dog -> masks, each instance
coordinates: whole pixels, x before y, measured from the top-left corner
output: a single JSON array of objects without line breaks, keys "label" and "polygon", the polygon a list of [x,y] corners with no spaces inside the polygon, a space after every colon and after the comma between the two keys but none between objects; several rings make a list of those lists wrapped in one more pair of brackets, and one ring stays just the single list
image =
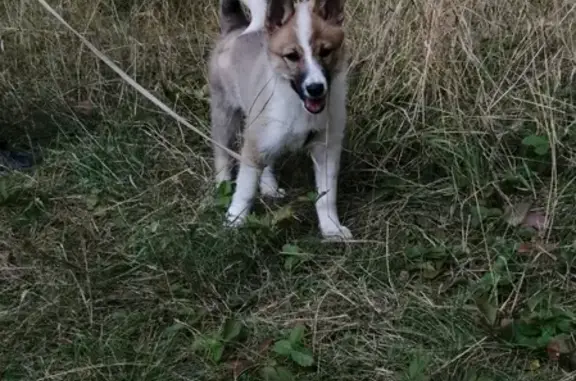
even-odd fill
[{"label": "dog", "polygon": [[279,188],[273,169],[275,161],[284,153],[307,148],[313,161],[318,198],[315,204],[321,235],[328,240],[351,240],[351,231],[341,224],[337,211],[337,186],[343,137],[346,125],[347,72],[348,66],[343,27],[345,0],[308,0],[297,3],[292,0],[242,0],[252,14],[250,22],[243,10],[240,0],[220,0],[220,21],[221,35],[211,54],[208,65],[211,112],[211,133],[213,141],[215,178],[217,184],[231,180],[231,158],[228,151],[238,131],[242,132],[241,160],[236,181],[236,188],[227,212],[227,225],[240,226],[249,214],[258,189],[263,196],[280,198],[284,196],[284,190]]}]

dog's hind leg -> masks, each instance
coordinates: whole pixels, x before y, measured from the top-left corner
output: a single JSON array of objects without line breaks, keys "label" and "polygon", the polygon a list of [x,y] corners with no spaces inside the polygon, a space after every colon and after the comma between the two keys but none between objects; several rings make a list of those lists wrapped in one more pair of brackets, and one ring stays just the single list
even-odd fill
[{"label": "dog's hind leg", "polygon": [[[231,148],[231,144],[236,133],[241,127],[242,117],[240,111],[219,103],[213,97],[211,108],[211,134],[214,141],[227,148]],[[214,155],[214,159],[215,179],[217,184],[231,180],[231,158],[227,151],[215,144],[213,145]]]},{"label": "dog's hind leg", "polygon": [[264,169],[260,178],[260,185],[259,183],[260,193],[264,196],[274,198],[283,198],[285,195],[285,190],[279,187],[272,165],[267,165]]}]

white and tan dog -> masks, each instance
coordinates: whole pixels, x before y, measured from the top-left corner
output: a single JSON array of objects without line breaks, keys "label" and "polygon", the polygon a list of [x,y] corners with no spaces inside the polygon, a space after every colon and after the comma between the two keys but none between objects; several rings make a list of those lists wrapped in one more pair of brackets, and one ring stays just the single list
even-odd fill
[{"label": "white and tan dog", "polygon": [[[274,162],[283,153],[306,147],[310,150],[314,165],[317,190],[319,195],[316,206],[320,230],[326,239],[352,239],[350,231],[340,223],[336,206],[338,177],[343,137],[346,123],[347,63],[344,44],[343,15],[344,0],[309,0],[297,3],[292,0],[243,0],[250,10],[251,22],[245,17],[239,0],[220,0],[221,35],[212,54],[209,65],[209,81],[211,97],[212,138],[221,145],[230,147],[244,120],[242,156],[234,194],[227,214],[228,224],[240,225],[249,213],[258,188],[264,196],[281,197],[285,193],[279,187],[273,171]],[[217,183],[231,179],[231,156],[216,144],[214,148],[216,179]]]}]

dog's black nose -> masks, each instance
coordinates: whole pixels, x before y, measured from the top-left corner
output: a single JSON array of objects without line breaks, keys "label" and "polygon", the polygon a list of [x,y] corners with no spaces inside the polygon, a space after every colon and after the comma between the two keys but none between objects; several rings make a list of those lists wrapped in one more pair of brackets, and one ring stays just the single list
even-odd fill
[{"label": "dog's black nose", "polygon": [[308,96],[313,97],[319,97],[323,96],[325,92],[325,88],[324,84],[320,83],[313,83],[308,85],[307,85],[305,89]]}]

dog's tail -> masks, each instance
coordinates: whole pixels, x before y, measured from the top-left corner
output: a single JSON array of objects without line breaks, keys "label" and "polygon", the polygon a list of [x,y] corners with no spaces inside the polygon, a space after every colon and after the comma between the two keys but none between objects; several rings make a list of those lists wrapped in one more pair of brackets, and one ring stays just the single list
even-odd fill
[{"label": "dog's tail", "polygon": [[244,34],[252,32],[256,32],[263,29],[265,25],[267,6],[267,0],[242,0],[244,4],[248,7],[251,16],[251,20],[249,25],[243,33]]},{"label": "dog's tail", "polygon": [[[243,34],[259,31],[264,28],[266,15],[267,4],[267,0],[220,0],[220,8],[221,30],[222,34],[227,34],[238,29],[246,28]],[[244,3],[250,12],[250,22],[242,9],[241,3]]]},{"label": "dog's tail", "polygon": [[250,23],[245,14],[242,8],[240,0],[220,0],[220,15],[221,33],[224,35],[236,30],[247,27]]}]

